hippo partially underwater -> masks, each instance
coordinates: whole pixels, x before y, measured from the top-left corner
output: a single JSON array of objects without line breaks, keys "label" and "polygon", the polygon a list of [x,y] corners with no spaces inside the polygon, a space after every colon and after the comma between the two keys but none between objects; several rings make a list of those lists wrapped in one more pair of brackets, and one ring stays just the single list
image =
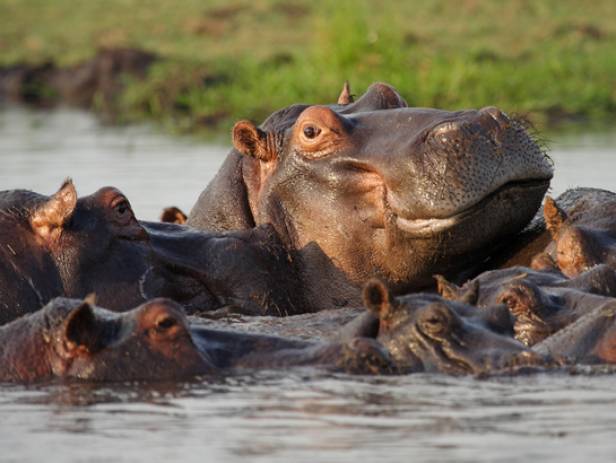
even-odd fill
[{"label": "hippo partially underwater", "polygon": [[[102,305],[115,310],[124,310],[157,296],[170,297],[192,309],[206,311],[234,305],[243,313],[288,315],[361,303],[361,283],[370,277],[382,277],[396,293],[426,285],[434,272],[449,274],[471,268],[525,226],[538,208],[553,171],[542,151],[522,127],[494,108],[455,112],[410,108],[392,87],[375,83],[359,101],[327,106],[291,106],[273,114],[260,129],[245,120],[234,127],[234,150],[191,212],[187,226],[137,221],[126,198],[114,188],[104,188],[90,196],[78,199],[71,181],[50,197],[20,191],[0,192],[2,273],[0,291],[6,292],[0,323],[39,308],[54,296],[81,297],[94,291]],[[170,220],[183,221],[176,210]]]},{"label": "hippo partially underwater", "polygon": [[95,292],[99,303],[112,310],[126,310],[155,297],[169,297],[181,303],[189,310],[213,310],[225,306],[235,306],[244,313],[282,315],[306,311],[301,292],[296,287],[299,283],[289,262],[289,255],[269,225],[223,235],[202,232],[178,225],[137,221],[127,198],[115,188],[105,187],[91,195],[79,198],[72,182],[67,180],[53,196],[47,196],[23,190],[0,192],[0,325],[19,316],[39,309],[53,297],[62,296],[80,298]]},{"label": "hippo partially underwater", "polygon": [[318,366],[329,370],[369,374],[395,372],[395,366],[384,349],[375,340],[358,338],[347,342],[315,342],[210,329],[189,324],[181,306],[168,299],[154,299],[121,315],[96,306],[89,300],[56,298],[38,312],[24,316],[0,328],[0,382],[15,382],[28,383],[62,379],[94,381],[178,380],[239,370],[284,368],[292,366]]},{"label": "hippo partially underwater", "polygon": [[468,270],[507,243],[526,226],[539,207],[552,175],[552,163],[523,126],[494,107],[456,112],[408,107],[403,98],[389,85],[378,83],[372,85],[363,96],[353,103],[344,92],[338,104],[325,106],[292,105],[274,113],[259,127],[248,121],[238,121],[233,130],[233,149],[216,176],[203,192],[189,214],[188,224],[199,229],[220,231],[246,229],[270,222],[287,247],[298,251],[304,267],[303,277],[322,293],[323,282],[315,280],[314,275],[328,275],[330,290],[336,281],[357,286],[373,277],[382,278],[398,293],[431,285],[434,272],[449,275]]},{"label": "hippo partially underwater", "polygon": [[349,373],[372,374],[411,373],[425,371],[437,371],[455,374],[512,373],[523,367],[549,368],[554,364],[549,357],[534,353],[500,331],[511,330],[508,322],[468,306],[447,301],[435,295],[419,295],[398,299],[393,298],[381,282],[369,282],[364,291],[368,315],[380,325],[374,333],[364,332],[366,326],[330,341],[302,339],[241,332],[231,328],[209,327],[207,323],[190,323],[179,304],[160,297],[124,313],[112,312],[94,305],[94,300],[56,298],[40,310],[0,327],[0,382],[16,382],[27,383],[63,379],[99,382],[186,379],[247,370],[308,366]]},{"label": "hippo partially underwater", "polygon": [[[335,105],[293,105],[274,113],[259,127],[248,121],[238,121],[233,130],[234,148],[187,218],[176,208],[165,209],[164,223],[137,221],[126,196],[110,186],[79,199],[71,180],[50,197],[22,190],[0,192],[0,325],[0,381],[29,382],[65,377],[91,381],[162,380],[217,374],[245,369],[313,366],[354,373],[388,373],[507,374],[592,362],[616,363],[616,310],[616,235],[612,217],[616,195],[602,190],[577,189],[545,202],[543,214],[536,214],[552,176],[552,163],[522,124],[493,107],[455,112],[408,107],[403,98],[387,84],[374,84],[355,102],[346,86]],[[285,321],[291,335],[246,332],[239,315],[305,315]],[[255,328],[284,324],[280,319],[247,324]],[[82,297],[94,292],[98,306]],[[439,292],[406,293],[435,287]],[[323,336],[309,330],[323,328]]]}]

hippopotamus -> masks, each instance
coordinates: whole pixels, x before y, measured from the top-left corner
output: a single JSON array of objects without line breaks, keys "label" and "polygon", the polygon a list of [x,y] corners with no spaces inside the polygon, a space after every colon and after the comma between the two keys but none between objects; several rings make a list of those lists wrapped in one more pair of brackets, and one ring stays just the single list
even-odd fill
[{"label": "hippopotamus", "polygon": [[[511,336],[512,325],[508,312],[501,306],[482,310],[463,303],[450,301],[431,293],[417,293],[399,297],[394,296],[380,280],[371,280],[364,288],[364,303],[369,312],[379,322],[376,338],[389,352],[397,367],[402,371],[440,372],[457,375],[470,374],[476,375],[513,373],[528,368],[540,368],[552,366],[553,362],[548,356],[538,355]],[[369,325],[363,324],[364,329]]]},{"label": "hippopotamus", "polygon": [[93,381],[163,380],[178,379],[215,372],[216,368],[206,356],[199,351],[191,336],[183,310],[163,300],[153,300],[129,312],[119,314],[94,306],[92,300],[56,298],[39,311],[22,317],[0,328],[0,381],[25,383],[60,378],[77,378]]},{"label": "hippopotamus", "polygon": [[591,311],[564,328],[534,346],[533,350],[541,355],[550,355],[559,359],[560,363],[579,364],[595,364],[599,363],[616,364],[616,299],[608,298],[603,303],[598,305]]},{"label": "hippopotamus", "polygon": [[384,83],[375,83],[357,101],[351,102],[347,91],[335,105],[292,105],[274,113],[259,127],[246,120],[234,124],[232,139],[234,148],[215,177],[202,193],[189,214],[188,225],[203,230],[239,230],[270,223],[288,248],[296,250],[303,269],[302,278],[315,288],[314,297],[327,293],[317,282],[329,268],[327,280],[350,286],[343,297],[331,297],[358,302],[361,284],[371,277],[379,277],[398,293],[431,285],[433,273],[452,274],[481,262],[497,247],[524,228],[538,209],[552,176],[551,162],[523,125],[494,107],[456,112],[410,107],[394,88]]},{"label": "hippopotamus", "polygon": [[565,193],[555,200],[546,197],[544,208],[545,223],[552,240],[545,249],[534,257],[531,265],[538,269],[557,269],[570,277],[574,277],[598,264],[607,264],[616,270],[616,193],[604,190],[585,188],[580,188]]},{"label": "hippopotamus", "polygon": [[616,272],[606,265],[599,265],[572,279],[556,271],[538,271],[525,267],[513,267],[485,272],[460,287],[447,281],[442,276],[437,276],[439,293],[448,300],[462,302],[486,309],[501,305],[506,306],[514,320],[514,337],[526,345],[532,346],[576,320],[581,316],[589,312],[616,293]]},{"label": "hippopotamus", "polygon": [[352,373],[395,373],[395,367],[388,354],[376,340],[357,338],[347,342],[331,342],[327,343],[242,333],[199,326],[190,326],[181,306],[169,299],[156,298],[124,313],[113,312],[94,305],[93,296],[84,300],[56,298],[39,311],[24,316],[0,328],[0,382],[30,383],[55,379],[76,379],[92,381],[176,380],[248,369],[270,369],[297,366],[315,366]]},{"label": "hippopotamus", "polygon": [[137,221],[127,198],[114,187],[104,187],[91,195],[79,198],[72,182],[67,180],[55,194],[48,196],[22,190],[0,192],[0,324],[40,308],[52,297],[61,296],[80,298],[95,292],[101,305],[113,310],[126,310],[154,297],[165,296],[184,304],[187,310],[211,310],[226,306],[234,306],[244,313],[280,315],[310,311],[310,304],[305,304],[290,256],[270,225],[225,234],[201,232],[181,225]]}]

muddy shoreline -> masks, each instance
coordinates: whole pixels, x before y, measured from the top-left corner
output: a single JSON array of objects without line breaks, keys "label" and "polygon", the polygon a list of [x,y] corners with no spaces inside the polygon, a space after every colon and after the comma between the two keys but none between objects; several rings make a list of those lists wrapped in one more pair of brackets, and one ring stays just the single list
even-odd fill
[{"label": "muddy shoreline", "polygon": [[114,49],[102,49],[92,58],[72,66],[59,67],[52,61],[36,64],[22,63],[0,69],[0,98],[13,103],[19,103],[46,108],[61,104],[95,111],[111,119],[116,119],[118,107],[118,99],[125,86],[128,79],[143,80],[152,64],[159,59],[155,54],[140,50],[128,48],[116,48]]}]

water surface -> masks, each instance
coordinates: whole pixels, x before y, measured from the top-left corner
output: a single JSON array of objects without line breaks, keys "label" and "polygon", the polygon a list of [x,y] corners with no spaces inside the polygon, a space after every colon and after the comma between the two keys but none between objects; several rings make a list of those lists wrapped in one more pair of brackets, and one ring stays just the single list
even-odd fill
[{"label": "water surface", "polygon": [[[548,461],[613,460],[616,450],[616,376],[555,374],[493,379],[454,378],[438,375],[418,375],[374,378],[327,375],[308,368],[169,384],[116,384],[97,386],[83,384],[24,386],[0,385],[0,461],[93,461],[97,462],[210,461],[316,462],[399,461]],[[173,204],[187,210],[221,163],[229,147],[207,145],[191,139],[166,137],[145,126],[124,128],[104,127],[89,115],[76,111],[34,112],[13,108],[0,112],[0,189],[25,188],[49,194],[55,191],[66,176],[72,177],[80,194],[89,194],[104,185],[115,185],[127,194],[139,218],[156,219],[162,207]],[[551,154],[556,166],[553,195],[573,186],[592,186],[616,189],[616,133],[558,138],[551,142]]]}]

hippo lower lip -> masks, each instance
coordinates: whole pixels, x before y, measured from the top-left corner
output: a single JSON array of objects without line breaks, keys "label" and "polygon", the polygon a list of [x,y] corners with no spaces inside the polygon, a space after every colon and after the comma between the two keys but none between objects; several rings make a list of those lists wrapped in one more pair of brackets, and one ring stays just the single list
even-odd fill
[{"label": "hippo lower lip", "polygon": [[550,179],[543,179],[509,182],[496,190],[478,202],[468,208],[449,217],[443,218],[415,219],[408,219],[395,215],[395,223],[397,227],[405,233],[420,237],[429,237],[450,229],[455,226],[466,221],[475,216],[482,213],[485,209],[485,205],[501,194],[509,190],[544,187],[549,183]]}]

